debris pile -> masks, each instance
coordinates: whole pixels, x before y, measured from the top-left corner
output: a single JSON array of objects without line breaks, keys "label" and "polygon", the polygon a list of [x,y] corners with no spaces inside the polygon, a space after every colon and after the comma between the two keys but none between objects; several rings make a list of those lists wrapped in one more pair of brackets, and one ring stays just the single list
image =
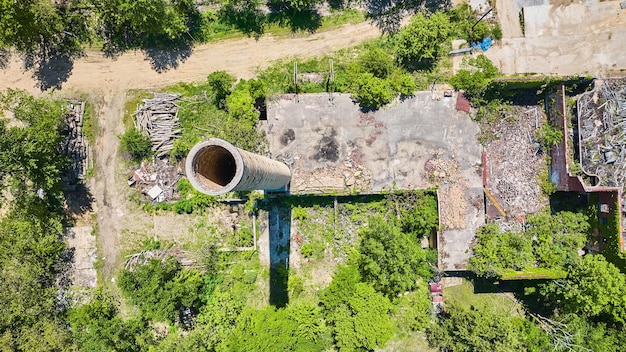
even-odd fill
[{"label": "debris pile", "polygon": [[141,189],[142,193],[146,194],[152,201],[161,202],[175,199],[177,195],[176,190],[176,185],[180,178],[184,175],[184,171],[181,167],[177,167],[171,164],[168,159],[159,159],[155,158],[152,163],[142,163],[140,167],[129,177],[128,182],[129,186],[135,186]]},{"label": "debris pile", "polygon": [[[355,145],[351,145],[352,149],[343,163],[338,165],[327,165],[317,169],[314,173],[310,173],[308,178],[292,177],[291,191],[295,190],[298,192],[311,192],[340,191],[347,188],[352,189],[364,190],[369,188],[371,184],[371,172],[363,165],[361,152]],[[305,174],[301,171],[305,162],[296,156],[286,162],[290,165],[294,175]]]},{"label": "debris pile", "polygon": [[453,176],[458,174],[458,165],[455,160],[449,159],[444,159],[440,157],[443,155],[443,150],[438,150],[432,158],[426,161],[424,168],[427,174],[428,178],[432,182],[437,182],[446,181],[450,180]]},{"label": "debris pile", "polygon": [[599,185],[606,186],[623,186],[626,180],[626,79],[619,79],[615,80],[607,80],[601,85],[597,84],[593,90],[582,95],[578,101],[579,130],[582,168],[587,174],[598,177]]},{"label": "debris pile", "polygon": [[176,103],[180,96],[179,94],[167,93],[153,93],[153,98],[149,99],[143,99],[143,105],[138,106],[136,112],[132,115],[136,117],[134,121],[136,129],[144,131],[151,140],[152,148],[159,158],[166,156],[173,148],[173,142],[182,132],[178,115],[179,107]]},{"label": "debris pile", "polygon": [[544,205],[546,200],[541,191],[537,177],[546,167],[546,154],[535,139],[537,128],[547,120],[546,116],[538,106],[514,106],[506,109],[503,113],[503,118],[498,122],[480,128],[490,128],[492,133],[495,138],[485,146],[486,160],[486,187],[496,198],[507,214],[514,216],[538,212]]},{"label": "debris pile", "polygon": [[90,151],[88,147],[88,143],[83,134],[83,127],[85,108],[85,101],[70,100],[67,105],[63,106],[63,110],[65,119],[65,128],[63,132],[64,138],[61,144],[61,151],[69,157],[70,163],[65,173],[62,177],[65,184],[74,184],[79,180],[84,179],[89,166],[90,156]]},{"label": "debris pile", "polygon": [[148,263],[152,259],[162,260],[163,264],[168,257],[174,257],[183,266],[190,268],[203,268],[205,265],[201,265],[203,256],[201,253],[179,249],[171,249],[167,250],[156,250],[144,251],[137,253],[128,256],[125,265],[125,269],[132,271],[138,265],[142,265]]},{"label": "debris pile", "polygon": [[465,229],[467,225],[466,222],[466,218],[468,211],[468,202],[466,198],[467,188],[467,184],[462,180],[457,180],[456,182],[443,184],[438,190],[439,210],[440,225],[442,230],[446,230]]}]

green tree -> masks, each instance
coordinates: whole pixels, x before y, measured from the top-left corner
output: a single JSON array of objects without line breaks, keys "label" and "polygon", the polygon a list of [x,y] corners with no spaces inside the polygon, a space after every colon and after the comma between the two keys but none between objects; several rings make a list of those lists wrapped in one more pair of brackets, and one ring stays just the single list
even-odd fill
[{"label": "green tree", "polygon": [[417,285],[414,291],[399,297],[395,303],[396,305],[393,315],[397,329],[401,331],[403,330],[416,331],[422,330],[430,324],[431,317],[430,313],[432,308],[431,297],[427,284]]},{"label": "green tree", "polygon": [[626,276],[620,272],[618,268],[608,262],[602,255],[587,255],[580,262],[569,267],[567,279],[555,281],[542,287],[541,292],[547,299],[555,304],[557,309],[565,313],[579,314],[589,317],[595,317],[605,322],[622,324],[626,323],[626,297],[623,293],[626,289]]},{"label": "green tree", "polygon": [[138,162],[152,155],[151,143],[150,138],[138,130],[134,128],[129,128],[124,134],[120,136],[120,144],[121,150],[125,153],[134,161]]},{"label": "green tree", "polygon": [[34,325],[23,327],[20,333],[18,343],[20,351],[45,352],[53,352],[72,351],[76,349],[71,337],[70,331],[65,327],[63,322],[59,320],[50,320],[46,319],[37,321]]},{"label": "green tree", "polygon": [[230,335],[229,350],[244,351],[322,351],[327,348],[328,340],[321,310],[317,305],[302,303],[301,304],[291,305],[284,309],[276,309],[273,305],[260,310],[245,310],[238,319],[237,325]]},{"label": "green tree", "polygon": [[358,100],[361,106],[368,107],[378,108],[388,103],[393,99],[394,95],[389,84],[386,80],[376,77],[370,73],[362,73],[353,84],[352,92],[357,101]]},{"label": "green tree", "polygon": [[440,56],[442,44],[448,39],[451,27],[448,16],[443,12],[438,12],[427,18],[421,14],[414,16],[409,24],[398,33],[396,40],[397,55],[401,63],[407,67],[411,68],[424,65],[429,66]]},{"label": "green tree", "polygon": [[87,16],[82,9],[84,5],[84,0],[74,0],[53,2],[44,0],[17,1],[9,0],[0,0],[0,47],[13,47],[21,52],[30,53],[48,54],[59,50],[68,52],[80,50],[80,45],[91,39],[87,23]]},{"label": "green tree", "polygon": [[7,110],[11,112],[16,122],[12,127],[8,127],[6,120],[0,120],[0,190],[9,188],[13,197],[20,197],[42,189],[47,196],[58,195],[61,188],[61,175],[67,164],[67,157],[59,153],[58,149],[62,139],[61,131],[63,127],[63,120],[59,102],[34,97],[24,91],[8,90],[0,94],[0,110]]},{"label": "green tree", "polygon": [[562,212],[553,215],[548,213],[541,213],[528,216],[527,222],[528,226],[527,231],[530,236],[535,239],[533,247],[538,266],[549,268],[560,268],[566,265],[574,264],[579,258],[578,251],[584,247],[589,229],[589,224],[585,215],[581,213]]},{"label": "green tree", "polygon": [[387,52],[380,48],[373,47],[363,53],[358,59],[358,63],[366,72],[370,73],[375,77],[382,79],[386,78],[394,71],[395,67],[392,57]]},{"label": "green tree", "polygon": [[10,329],[29,326],[40,320],[48,318],[53,318],[56,307],[55,267],[64,248],[64,244],[61,239],[62,233],[61,217],[50,211],[49,206],[34,195],[29,198],[22,198],[12,204],[8,213],[0,219],[0,279],[2,283],[0,290],[0,333]]},{"label": "green tree", "polygon": [[145,316],[157,321],[173,323],[177,318],[186,319],[190,313],[195,313],[202,305],[201,297],[204,283],[199,271],[188,269],[183,269],[175,258],[170,256],[164,261],[152,258],[145,264],[122,270],[118,278],[118,284],[124,294],[144,312]]},{"label": "green tree", "polygon": [[359,247],[358,267],[364,281],[370,282],[378,291],[391,298],[401,293],[414,289],[419,282],[426,280],[431,276],[431,269],[430,265],[436,263],[434,252],[422,249],[416,235],[402,233],[399,227],[380,216],[370,217],[368,226],[360,231],[361,240]]},{"label": "green tree", "polygon": [[226,105],[230,118],[235,120],[242,121],[248,124],[254,125],[259,117],[259,113],[255,107],[255,101],[249,91],[243,89],[239,89],[232,92],[226,99]]},{"label": "green tree", "polygon": [[384,346],[393,334],[393,322],[389,314],[392,307],[388,299],[376,291],[368,284],[360,282],[360,276],[357,268],[352,265],[340,266],[330,285],[320,296],[326,319],[330,326],[335,343],[340,350],[350,351],[357,350],[368,350]]},{"label": "green tree", "polygon": [[201,341],[204,349],[209,349],[226,350],[231,331],[235,328],[238,322],[237,318],[240,316],[245,306],[245,300],[239,295],[224,287],[218,287],[204,306],[200,310],[197,321],[196,328],[190,333],[190,338]]},{"label": "green tree", "polygon": [[451,352],[464,351],[483,352],[499,351],[503,352],[530,351],[543,351],[550,346],[550,340],[539,328],[523,318],[510,316],[500,313],[494,313],[488,310],[479,310],[475,308],[466,309],[453,305],[449,305],[447,314],[436,324],[431,325],[427,331],[428,340],[432,347]]},{"label": "green tree", "polygon": [[91,0],[98,23],[99,32],[105,39],[105,51],[114,51],[142,43],[147,40],[161,37],[167,39],[172,40],[180,38],[190,30],[187,25],[193,17],[197,15],[197,10],[192,0]]},{"label": "green tree", "polygon": [[596,352],[601,352],[624,351],[625,344],[624,343],[626,339],[623,335],[623,329],[608,327],[606,323],[598,322],[594,322],[589,318],[575,314],[569,314],[556,317],[553,326],[557,327],[553,332],[551,337],[555,345],[560,342],[564,342],[569,344],[575,351],[587,349]]},{"label": "green tree", "polygon": [[483,94],[491,82],[498,74],[498,70],[488,58],[482,54],[481,54],[474,58],[470,58],[467,62],[468,66],[473,67],[470,70],[466,69],[459,70],[457,74],[450,79],[450,83],[458,90],[464,90],[470,97],[481,98]]},{"label": "green tree", "polygon": [[214,104],[217,106],[221,106],[226,98],[231,92],[233,85],[236,80],[233,76],[224,71],[217,71],[210,73],[207,80],[209,85],[213,90],[215,97]]},{"label": "green tree", "polygon": [[222,5],[219,11],[219,15],[222,21],[234,27],[249,36],[253,35],[257,38],[264,33],[266,17],[261,8],[262,3],[258,0],[225,0]]},{"label": "green tree", "polygon": [[477,237],[476,244],[473,249],[474,254],[469,263],[470,269],[479,275],[489,277],[497,277],[503,269],[523,270],[532,266],[534,261],[532,242],[532,237],[525,233],[501,233],[497,224],[488,224],[479,230],[476,236]]},{"label": "green tree", "polygon": [[154,343],[151,332],[146,321],[141,319],[124,320],[118,316],[117,303],[111,295],[99,290],[92,299],[90,303],[69,310],[67,319],[72,329],[73,339],[76,343],[80,351],[136,351],[145,350]]},{"label": "green tree", "polygon": [[401,72],[397,69],[389,78],[390,84],[392,89],[398,93],[403,96],[410,96],[416,91],[417,87],[414,76],[410,74]]},{"label": "green tree", "polygon": [[411,234],[419,238],[430,235],[431,231],[438,229],[438,223],[437,202],[434,196],[430,194],[420,195],[412,207],[402,209],[400,220],[400,224],[403,232],[407,234]]}]

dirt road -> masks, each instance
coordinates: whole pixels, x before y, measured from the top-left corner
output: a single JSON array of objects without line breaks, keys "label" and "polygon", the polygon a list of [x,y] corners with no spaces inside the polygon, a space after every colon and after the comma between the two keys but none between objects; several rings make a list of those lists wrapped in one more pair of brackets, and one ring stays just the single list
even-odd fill
[{"label": "dirt road", "polygon": [[[67,81],[62,85],[63,89],[74,88],[82,90],[121,91],[137,88],[153,88],[166,86],[176,82],[201,80],[211,72],[218,70],[225,70],[238,77],[251,78],[257,69],[269,66],[272,61],[295,55],[306,57],[320,55],[354,45],[368,39],[374,38],[380,35],[379,30],[368,23],[360,23],[325,32],[285,39],[278,39],[271,36],[265,36],[257,40],[250,38],[223,41],[195,47],[188,57],[184,59],[185,53],[180,54],[183,58],[179,62],[170,64],[179,66],[161,73],[153,69],[153,61],[142,51],[129,52],[115,59],[105,58],[99,51],[88,51],[86,58],[77,60]],[[0,89],[11,87],[37,91],[36,82],[32,77],[32,72],[24,72],[21,59],[14,57],[7,68],[0,71]],[[172,58],[163,56],[158,61],[170,62]]]},{"label": "dirt road", "polygon": [[[119,170],[118,153],[119,142],[117,136],[123,133],[123,112],[127,90],[159,88],[178,82],[189,82],[203,80],[210,73],[217,70],[224,70],[240,78],[251,78],[258,68],[268,67],[273,61],[295,55],[306,57],[321,55],[357,44],[380,35],[379,30],[368,23],[361,23],[315,34],[283,39],[265,36],[257,40],[247,38],[220,42],[195,47],[190,53],[181,53],[178,61],[166,52],[157,60],[140,51],[126,53],[114,60],[105,57],[98,51],[88,51],[86,58],[75,60],[70,77],[62,84],[61,91],[77,91],[87,93],[96,107],[99,128],[95,148],[97,174],[90,184],[90,189],[96,200],[100,253],[104,258],[103,277],[108,279],[114,276],[119,258],[119,237],[125,223],[134,222],[126,220],[125,174]],[[24,71],[20,58],[13,57],[7,68],[0,70],[0,89],[21,88],[39,95],[38,82],[31,71]],[[153,68],[159,65],[169,65],[170,69],[159,73]]]}]

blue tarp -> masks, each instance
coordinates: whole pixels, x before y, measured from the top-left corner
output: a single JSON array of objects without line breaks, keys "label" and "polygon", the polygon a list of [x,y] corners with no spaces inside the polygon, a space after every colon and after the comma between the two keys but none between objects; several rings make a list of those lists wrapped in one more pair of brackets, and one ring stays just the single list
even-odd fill
[{"label": "blue tarp", "polygon": [[482,42],[476,42],[471,44],[472,49],[487,51],[492,45],[492,39],[489,37],[487,37],[483,39]]}]

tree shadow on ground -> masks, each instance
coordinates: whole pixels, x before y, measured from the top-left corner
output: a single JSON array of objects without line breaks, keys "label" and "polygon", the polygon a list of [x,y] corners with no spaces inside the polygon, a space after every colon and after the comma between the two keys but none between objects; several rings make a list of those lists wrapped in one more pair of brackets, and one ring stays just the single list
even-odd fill
[{"label": "tree shadow on ground", "polygon": [[525,309],[538,314],[549,315],[552,308],[539,293],[540,286],[553,280],[545,279],[511,280],[499,280],[476,277],[472,280],[474,287],[474,293],[478,294],[480,293],[513,294],[517,302],[523,305]]},{"label": "tree shadow on ground", "polygon": [[51,88],[60,89],[63,83],[67,81],[72,72],[75,60],[79,58],[85,57],[85,53],[81,50],[65,50],[61,48],[47,51],[40,51],[27,54],[24,57],[24,66],[25,70],[34,70],[32,77],[37,81],[36,85],[41,91],[45,91]]},{"label": "tree shadow on ground", "polygon": [[68,218],[73,219],[82,217],[92,212],[93,210],[93,205],[95,201],[95,197],[91,193],[88,187],[83,184],[78,184],[64,191],[65,199],[65,211],[68,216]]},{"label": "tree shadow on ground", "polygon": [[172,69],[176,69],[179,65],[187,60],[191,55],[193,51],[193,44],[189,41],[179,40],[181,41],[173,42],[161,46],[153,47],[145,47],[143,50],[150,64],[152,69],[159,73],[162,73]]},{"label": "tree shadow on ground", "polygon": [[266,21],[266,15],[258,8],[257,8],[253,2],[249,2],[237,7],[230,3],[222,7],[219,12],[220,21],[228,25],[233,27],[244,34],[250,37],[251,36],[258,40],[263,33]]},{"label": "tree shadow on ground", "polygon": [[322,17],[316,8],[313,7],[301,9],[295,9],[290,7],[285,3],[281,1],[267,3],[271,13],[267,14],[268,22],[277,24],[281,27],[286,27],[290,28],[292,33],[300,31],[305,31],[311,33],[315,32],[322,26]]},{"label": "tree shadow on ground", "polygon": [[10,50],[4,48],[0,48],[0,69],[4,69],[7,68],[11,57],[11,53]]},{"label": "tree shadow on ground", "polygon": [[365,0],[365,6],[368,16],[376,26],[380,29],[383,34],[394,33],[398,31],[402,25],[402,21],[405,16],[415,14],[424,10],[428,13],[433,13],[439,10],[451,8],[452,4],[451,0]]}]

